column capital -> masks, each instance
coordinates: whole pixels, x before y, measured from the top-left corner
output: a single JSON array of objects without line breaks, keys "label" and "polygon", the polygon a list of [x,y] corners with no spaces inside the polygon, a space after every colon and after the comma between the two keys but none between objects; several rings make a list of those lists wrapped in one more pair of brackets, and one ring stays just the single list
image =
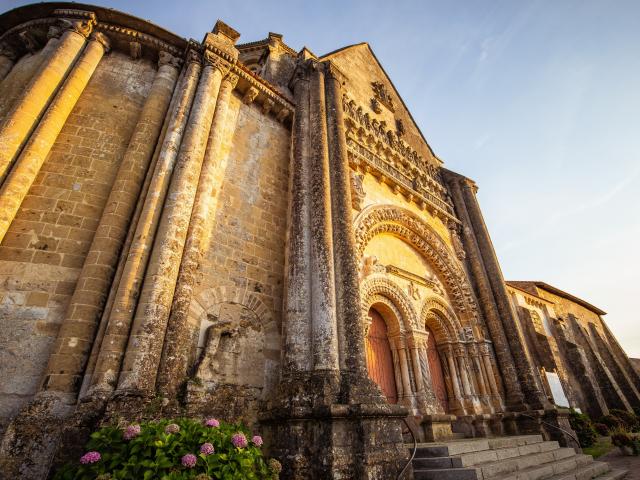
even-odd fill
[{"label": "column capital", "polygon": [[203,56],[205,66],[211,66],[214,68],[218,69],[223,76],[227,74],[230,70],[230,66],[229,62],[210,50],[205,49]]},{"label": "column capital", "polygon": [[181,61],[178,57],[176,57],[165,51],[159,51],[158,58],[158,67],[160,68],[166,65],[177,69],[180,67]]},{"label": "column capital", "polygon": [[224,77],[223,82],[230,86],[233,90],[235,88],[239,80],[239,76],[237,74],[230,72]]},{"label": "column capital", "polygon": [[[82,37],[88,38],[93,31],[94,21],[87,19],[69,19],[65,18],[60,20],[59,27],[59,34],[67,31],[71,31],[78,34],[84,36]],[[52,33],[50,29],[50,33]]]},{"label": "column capital", "polygon": [[295,68],[291,79],[289,83],[289,88],[293,91],[298,83],[299,81],[309,82],[310,78],[310,73],[318,68],[318,63],[316,59],[302,57],[297,60]]},{"label": "column capital", "polygon": [[325,74],[330,78],[336,80],[339,85],[342,86],[346,85],[347,78],[343,72],[332,62],[329,60],[322,62],[324,68]]},{"label": "column capital", "polygon": [[103,48],[105,53],[108,53],[110,51],[111,45],[110,41],[107,35],[104,34],[100,32],[93,32],[90,37],[90,40],[99,43]]},{"label": "column capital", "polygon": [[198,49],[193,46],[195,45],[190,45],[188,49],[187,50],[185,57],[185,62],[188,63],[194,63],[201,64],[202,60],[202,56]]}]

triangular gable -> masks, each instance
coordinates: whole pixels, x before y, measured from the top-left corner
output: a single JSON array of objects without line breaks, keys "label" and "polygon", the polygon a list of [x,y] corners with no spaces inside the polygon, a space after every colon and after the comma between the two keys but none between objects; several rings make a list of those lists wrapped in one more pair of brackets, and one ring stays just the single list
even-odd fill
[{"label": "triangular gable", "polygon": [[[372,117],[385,122],[388,128],[396,131],[396,121],[400,120],[405,131],[401,138],[427,161],[437,165],[442,165],[442,161],[434,153],[393,83],[368,43],[366,42],[345,47],[329,53],[321,57],[321,61],[328,60],[332,61],[348,79],[346,93]],[[383,86],[381,95],[377,95],[377,87],[373,82],[380,82]],[[392,102],[384,102],[384,95],[388,95]],[[374,99],[378,101],[378,105],[371,105]]]}]

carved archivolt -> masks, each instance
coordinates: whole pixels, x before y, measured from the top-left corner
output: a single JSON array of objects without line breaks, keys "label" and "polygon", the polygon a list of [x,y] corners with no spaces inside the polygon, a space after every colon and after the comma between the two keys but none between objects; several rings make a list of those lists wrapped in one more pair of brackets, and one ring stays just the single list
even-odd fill
[{"label": "carved archivolt", "polygon": [[355,224],[355,234],[358,258],[361,258],[366,246],[372,238],[383,233],[390,233],[402,239],[411,245],[429,261],[445,284],[445,288],[459,317],[477,318],[477,310],[471,287],[465,273],[454,252],[449,248],[435,231],[414,213],[400,207],[388,205],[379,206],[375,205],[364,209],[357,218]]},{"label": "carved archivolt", "polygon": [[[369,309],[376,303],[382,303],[390,307],[390,308],[398,318],[398,324],[396,330],[405,331],[420,329],[417,315],[409,299],[399,286],[385,277],[379,276],[374,274],[368,277],[361,285],[361,299],[362,317],[367,318]],[[390,330],[394,330],[394,325],[388,325]]]},{"label": "carved archivolt", "polygon": [[435,335],[438,344],[444,341],[453,342],[458,339],[459,332],[464,331],[452,308],[438,297],[429,297],[424,301],[420,315],[420,321],[421,325],[428,325]]}]

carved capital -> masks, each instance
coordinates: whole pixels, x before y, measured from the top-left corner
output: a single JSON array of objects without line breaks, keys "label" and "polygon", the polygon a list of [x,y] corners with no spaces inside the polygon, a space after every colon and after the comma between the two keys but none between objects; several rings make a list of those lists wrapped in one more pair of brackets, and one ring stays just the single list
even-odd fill
[{"label": "carved capital", "polygon": [[71,31],[81,35],[88,38],[92,32],[95,21],[90,19],[68,19],[64,18],[66,19],[61,19],[60,24],[61,31]]},{"label": "carved capital", "polygon": [[159,68],[166,65],[170,66],[177,69],[179,68],[181,63],[180,59],[176,57],[165,51],[160,51],[158,59],[158,66]]},{"label": "carved capital", "polygon": [[211,66],[217,69],[221,72],[223,76],[229,72],[230,68],[230,64],[220,56],[210,50],[206,49],[203,54],[205,66]]},{"label": "carved capital", "polygon": [[323,62],[325,74],[330,78],[337,81],[340,86],[344,86],[346,83],[346,77],[338,68],[334,63],[330,61],[325,61],[327,62]]},{"label": "carved capital", "polygon": [[228,73],[223,80],[223,82],[229,85],[231,89],[235,88],[239,80],[239,76],[237,74],[233,73]]},{"label": "carved capital", "polygon": [[307,59],[303,58],[299,58],[297,62],[295,67],[294,72],[290,81],[289,86],[291,90],[295,90],[296,86],[298,82],[303,81],[308,82],[310,78],[310,73],[317,68],[317,61],[311,58]]},{"label": "carved capital", "polygon": [[258,89],[256,87],[252,86],[248,89],[247,89],[242,99],[243,103],[248,104],[252,103],[257,97],[259,93]]},{"label": "carved capital", "polygon": [[95,33],[91,34],[90,40],[93,41],[97,42],[101,44],[105,52],[106,53],[110,51],[110,41],[108,37],[104,34],[100,32],[93,32]]},{"label": "carved capital", "polygon": [[200,64],[202,60],[202,57],[198,50],[193,48],[191,48],[187,50],[186,57],[186,63],[196,63]]}]

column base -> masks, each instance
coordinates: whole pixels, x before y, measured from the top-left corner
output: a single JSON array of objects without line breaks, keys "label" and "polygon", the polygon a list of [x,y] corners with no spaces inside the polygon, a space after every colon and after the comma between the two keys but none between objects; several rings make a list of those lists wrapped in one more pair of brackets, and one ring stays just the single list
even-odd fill
[{"label": "column base", "polygon": [[446,414],[434,414],[423,416],[420,422],[422,438],[418,438],[420,442],[433,442],[446,439],[449,439],[453,437],[452,423],[456,421],[457,416]]}]

